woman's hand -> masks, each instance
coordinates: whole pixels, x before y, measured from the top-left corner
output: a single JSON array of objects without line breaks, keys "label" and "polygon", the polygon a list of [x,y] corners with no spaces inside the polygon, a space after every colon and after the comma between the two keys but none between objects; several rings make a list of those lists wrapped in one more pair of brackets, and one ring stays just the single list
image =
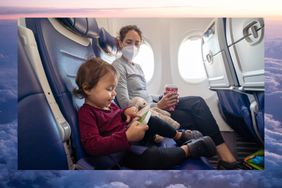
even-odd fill
[{"label": "woman's hand", "polygon": [[126,132],[126,134],[128,142],[136,142],[142,140],[146,131],[149,129],[148,125],[142,124],[140,122],[136,121],[132,121],[132,122],[129,126],[129,127]]},{"label": "woman's hand", "polygon": [[169,93],[165,94],[157,104],[157,107],[164,110],[168,110],[169,108],[170,107],[176,105],[179,101],[179,94],[177,93],[178,94],[172,93]]},{"label": "woman's hand", "polygon": [[140,117],[141,116],[137,115],[138,109],[137,108],[133,106],[134,107],[127,108],[124,112],[125,117],[126,115],[126,123],[128,123],[133,119],[136,117]]}]

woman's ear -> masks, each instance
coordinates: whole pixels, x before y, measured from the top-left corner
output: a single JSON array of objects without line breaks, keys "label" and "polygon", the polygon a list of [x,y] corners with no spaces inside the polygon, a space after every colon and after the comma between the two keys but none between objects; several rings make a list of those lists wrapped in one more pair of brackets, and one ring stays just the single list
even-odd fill
[{"label": "woman's ear", "polygon": [[121,51],[122,47],[122,42],[119,38],[118,40],[118,47]]}]

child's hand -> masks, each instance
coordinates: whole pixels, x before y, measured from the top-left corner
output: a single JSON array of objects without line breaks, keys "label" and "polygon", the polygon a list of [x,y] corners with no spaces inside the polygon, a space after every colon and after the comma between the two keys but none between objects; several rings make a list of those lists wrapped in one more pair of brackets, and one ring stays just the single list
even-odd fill
[{"label": "child's hand", "polygon": [[126,123],[128,123],[133,119],[136,117],[140,117],[141,116],[137,115],[138,109],[137,108],[133,106],[134,107],[127,108],[124,112],[125,117],[126,115]]},{"label": "child's hand", "polygon": [[126,132],[126,134],[128,142],[136,142],[142,140],[146,131],[149,129],[148,125],[142,124],[140,122],[136,121],[132,121],[132,122]]}]

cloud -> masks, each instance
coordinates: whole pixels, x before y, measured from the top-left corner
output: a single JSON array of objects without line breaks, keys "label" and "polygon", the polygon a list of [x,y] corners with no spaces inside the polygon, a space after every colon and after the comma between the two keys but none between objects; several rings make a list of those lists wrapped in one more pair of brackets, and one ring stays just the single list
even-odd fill
[{"label": "cloud", "polygon": [[3,185],[7,185],[5,183],[10,180],[11,173],[17,169],[17,165],[16,167],[17,161],[17,122],[15,121],[7,124],[0,124],[0,154],[1,152],[0,159],[0,187],[6,187]]},{"label": "cloud", "polygon": [[[75,187],[79,186],[88,188],[89,187],[101,188],[120,187],[169,187],[178,187],[182,188],[187,187],[187,188],[194,187],[249,187],[247,186],[258,187],[262,180],[264,171],[255,172],[253,171],[69,171],[67,172],[65,171],[58,176],[51,179],[50,184],[53,187]],[[143,183],[147,181],[151,181],[149,184]],[[252,178],[255,174],[256,178]]]},{"label": "cloud", "polygon": [[6,123],[12,121],[16,118],[17,114],[17,87],[17,76],[16,72],[18,71],[8,68],[3,68],[1,69],[0,80],[0,124],[2,123]]},{"label": "cloud", "polygon": [[5,67],[10,65],[11,67],[11,64],[15,66],[17,63],[17,24],[16,20],[12,21],[6,21],[0,20],[0,29],[1,27],[0,34],[0,42],[1,40],[0,47],[0,67],[5,66]]},{"label": "cloud", "polygon": [[265,81],[266,91],[266,95],[269,96],[277,94],[281,94],[282,88],[281,84],[282,82],[282,60],[278,59],[269,58],[265,58]]},{"label": "cloud", "polygon": [[128,188],[130,187],[126,184],[122,182],[110,182],[112,183],[100,186],[95,186],[95,188]]},{"label": "cloud", "polygon": [[0,103],[3,102],[8,101],[6,100],[10,100],[12,99],[17,100],[17,93],[14,89],[10,88],[11,89],[0,89],[0,97],[1,95],[0,99]]},{"label": "cloud", "polygon": [[[243,177],[244,172],[240,173],[217,173],[217,172],[212,175],[205,174],[207,175],[205,176],[209,176],[207,181],[205,182],[213,182],[213,186],[218,186],[224,185],[221,187],[236,187],[241,184],[244,185],[244,181],[245,181]],[[252,182],[251,182],[249,183],[254,183]]]},{"label": "cloud", "polygon": [[191,186],[188,187],[182,184],[172,184],[166,187],[167,188],[191,188]]},{"label": "cloud", "polygon": [[282,54],[278,52],[281,52],[282,48],[282,38],[281,33],[280,31],[280,35],[273,39],[267,40],[265,40],[265,57],[268,57],[278,59],[282,59]]},{"label": "cloud", "polygon": [[4,60],[7,59],[8,56],[6,54],[0,53],[0,60],[1,62],[4,58]]},{"label": "cloud", "polygon": [[[17,54],[16,45],[14,46],[10,46],[9,48],[13,48],[14,49],[8,52],[1,52],[1,51],[5,51],[10,50],[7,48],[9,47],[3,47],[3,45],[4,41],[0,38],[1,44],[0,42],[0,60],[1,72],[5,73],[3,69],[1,68],[8,69],[13,69],[17,68]],[[0,36],[1,35],[4,33],[0,32]],[[1,29],[1,25],[0,27]],[[17,76],[16,74],[15,76]],[[7,49],[4,49],[5,48]]]},{"label": "cloud", "polygon": [[[7,100],[8,99],[17,99],[17,65],[16,61],[10,61],[9,59],[9,62],[0,64],[1,68],[0,81],[0,103]],[[1,58],[0,61],[1,63]]]},{"label": "cloud", "polygon": [[12,93],[17,93],[17,70],[15,69],[7,68],[3,68],[1,69],[0,80],[0,90],[9,90],[14,92]]},{"label": "cloud", "polygon": [[265,155],[266,168],[269,168],[273,170],[279,170],[282,165],[282,146],[281,142],[282,138],[282,123],[274,118],[273,115],[265,113],[265,125],[266,123],[265,130],[265,144],[266,148]]},{"label": "cloud", "polygon": [[268,114],[266,112],[264,117],[265,119],[265,123],[267,124],[267,128],[270,130],[273,130],[279,133],[279,132],[282,133],[282,129],[281,122],[277,120],[274,119],[272,114]]},{"label": "cloud", "polygon": [[146,186],[152,185],[153,182],[150,180],[146,180],[145,183]]}]

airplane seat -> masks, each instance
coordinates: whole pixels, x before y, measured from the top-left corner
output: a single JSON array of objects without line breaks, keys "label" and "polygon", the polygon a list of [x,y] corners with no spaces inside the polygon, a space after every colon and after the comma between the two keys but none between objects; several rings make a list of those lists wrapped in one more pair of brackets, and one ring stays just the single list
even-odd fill
[{"label": "airplane seat", "polygon": [[239,86],[238,90],[248,96],[250,104],[249,108],[251,113],[251,125],[247,124],[251,127],[253,133],[255,133],[255,137],[257,142],[263,144],[264,142],[264,73],[264,22],[263,18],[230,18],[224,19],[225,25],[225,32],[228,51],[230,55],[232,64],[233,64],[239,82]]},{"label": "airplane seat", "polygon": [[[75,31],[73,32],[70,24],[67,28],[61,24],[62,18],[61,20],[42,18],[44,19],[26,19],[26,24],[33,32],[35,36],[45,72],[52,91],[63,115],[71,127],[71,139],[73,154],[79,167],[90,169],[97,168],[105,168],[109,163],[113,163],[112,159],[104,158],[98,158],[94,161],[89,159],[90,157],[86,154],[81,146],[77,120],[77,109],[83,104],[83,100],[75,98],[72,94],[72,90],[76,87],[75,80],[77,71],[79,67],[87,58],[96,56],[90,38],[86,37],[88,34],[92,36],[98,35],[98,26],[93,23],[95,19],[91,21],[86,21],[82,19],[73,19],[74,26],[73,27]],[[88,29],[83,30],[86,25]],[[76,34],[80,31],[80,35]],[[85,24],[83,27],[83,20]],[[94,26],[91,29],[90,26]]]},{"label": "airplane seat", "polygon": [[[226,123],[232,127],[236,132],[248,139],[252,141],[256,141],[259,144],[263,144],[264,132],[264,92],[251,94],[245,93],[241,93],[232,91],[224,90],[217,90],[217,94],[219,102],[219,109],[222,116]],[[259,97],[255,96],[259,95]]]},{"label": "airplane seat", "polygon": [[113,54],[117,53],[118,48],[117,47],[118,43],[117,39],[110,34],[103,28],[99,28],[95,19],[79,18],[58,18],[57,20],[67,27],[69,29],[77,34],[82,35],[80,36],[91,38],[92,40],[92,47],[96,56],[101,56],[101,53]]},{"label": "airplane seat", "polygon": [[[95,56],[99,56],[102,49],[99,49],[105,44],[97,46],[97,42],[99,42],[99,31],[101,33],[94,19],[80,18],[73,18],[49,19],[45,18],[39,19],[26,18],[26,26],[31,29],[35,36],[44,69],[54,96],[58,104],[63,115],[71,127],[71,136],[72,148],[78,165],[83,169],[91,169],[92,166],[96,169],[103,169],[110,168],[117,163],[118,159],[122,157],[122,153],[117,153],[107,156],[94,158],[87,155],[84,151],[80,143],[77,116],[77,110],[83,102],[82,100],[74,98],[72,94],[73,87],[76,87],[75,81],[76,73],[79,67],[88,57]],[[194,163],[188,159],[181,167],[187,169],[212,169],[204,160],[197,159]],[[104,42],[111,40],[104,37]],[[103,42],[101,38],[100,43]],[[114,46],[111,43],[110,46]]]},{"label": "airplane seat", "polygon": [[100,28],[99,35],[99,44],[101,48],[102,48],[104,52],[110,55],[115,55],[118,51],[118,40],[110,34],[103,28]]},{"label": "airplane seat", "polygon": [[[262,134],[264,127],[263,117],[264,105],[258,105],[258,99],[263,98],[264,83],[263,58],[263,48],[262,44],[263,32],[262,26],[257,23],[263,23],[262,20],[240,18],[236,19],[227,18],[219,18],[213,20],[209,26],[205,31],[202,38],[202,56],[210,87],[210,89],[217,92],[219,103],[219,108],[222,116],[231,127],[240,134],[252,140],[255,140],[259,143],[263,143]],[[256,97],[258,92],[260,97]]]},{"label": "airplane seat", "polygon": [[100,30],[98,27],[98,25],[95,19],[81,18],[57,18],[57,19],[60,23],[66,27],[71,31],[78,35],[91,39],[92,46],[95,56],[100,57],[102,52],[102,49],[100,45]]},{"label": "airplane seat", "polygon": [[251,139],[249,140],[255,141],[255,135],[253,131],[252,130],[251,113],[249,108],[250,104],[249,99],[247,96],[236,92],[219,90],[218,92],[217,90],[217,95],[220,102],[219,103],[219,108],[222,116],[227,124],[232,127],[235,131],[246,138]]},{"label": "airplane seat", "polygon": [[26,54],[24,40],[19,37],[18,44],[18,97],[18,169],[23,170],[53,170],[68,169],[68,163],[61,136],[52,113],[49,106],[43,91],[32,67],[30,60]]}]

